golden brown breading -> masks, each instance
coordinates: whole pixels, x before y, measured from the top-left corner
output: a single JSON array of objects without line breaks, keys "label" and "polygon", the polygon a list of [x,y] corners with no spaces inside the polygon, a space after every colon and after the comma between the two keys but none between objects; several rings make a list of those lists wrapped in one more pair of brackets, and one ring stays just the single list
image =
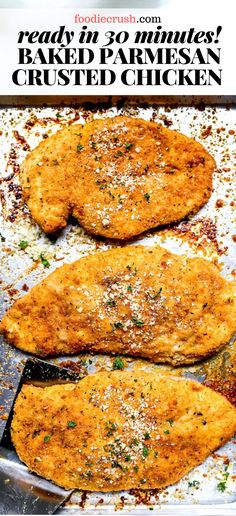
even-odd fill
[{"label": "golden brown breading", "polygon": [[86,377],[77,384],[60,385],[42,388],[24,385],[16,401],[12,427],[12,441],[21,460],[26,463],[30,470],[68,489],[77,488],[92,491],[108,491],[135,488],[160,488],[176,482],[184,475],[206,459],[208,455],[226,442],[236,432],[236,410],[224,397],[208,388],[192,381],[152,373],[126,371],[126,372],[99,373]]},{"label": "golden brown breading", "polygon": [[1,327],[10,342],[20,349],[42,356],[74,353],[85,350],[106,353],[120,353],[147,358],[155,362],[168,362],[175,365],[195,362],[215,352],[230,339],[236,329],[236,304],[233,292],[236,283],[229,283],[222,277],[214,264],[199,258],[191,259],[173,254],[161,247],[130,246],[96,253],[70,264],[65,265],[55,271],[22,298],[16,301],[3,318]]},{"label": "golden brown breading", "polygon": [[50,233],[66,226],[69,214],[73,215],[85,229],[92,233],[112,238],[126,239],[156,226],[180,220],[189,214],[197,211],[208,199],[212,190],[212,174],[216,163],[200,143],[177,132],[165,128],[155,123],[133,118],[120,116],[111,119],[95,120],[84,125],[75,125],[66,128],[45,140],[27,157],[22,167],[21,178],[24,196],[34,218],[46,233]]}]

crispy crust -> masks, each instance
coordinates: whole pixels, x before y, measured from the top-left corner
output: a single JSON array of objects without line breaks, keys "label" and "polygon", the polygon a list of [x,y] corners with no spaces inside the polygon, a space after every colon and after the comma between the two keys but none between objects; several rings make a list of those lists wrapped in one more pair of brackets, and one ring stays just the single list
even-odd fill
[{"label": "crispy crust", "polygon": [[160,247],[129,246],[96,253],[70,264],[65,265],[57,269],[22,298],[16,301],[3,318],[0,329],[6,334],[9,341],[22,350],[42,356],[75,353],[85,350],[106,353],[120,353],[143,357],[156,362],[167,362],[174,365],[193,363],[214,353],[229,340],[236,330],[236,303],[234,293],[235,283],[226,281],[211,262],[199,258],[191,259],[175,255]]},{"label": "crispy crust", "polygon": [[98,373],[85,378],[77,384],[60,385],[42,388],[24,385],[16,401],[11,431],[13,443],[20,458],[34,472],[68,489],[77,488],[92,491],[110,491],[134,488],[160,488],[176,482],[194,467],[201,463],[215,450],[226,442],[236,432],[236,410],[224,397],[208,388],[192,381],[151,373],[126,371],[126,372]]},{"label": "crispy crust", "polygon": [[84,125],[75,125],[66,128],[45,140],[27,156],[21,170],[21,179],[24,196],[34,218],[46,233],[50,233],[65,227],[69,214],[73,215],[85,229],[91,233],[117,239],[128,239],[148,229],[180,220],[191,213],[195,213],[209,199],[212,189],[212,175],[215,165],[215,161],[200,143],[175,131],[167,129],[155,123],[128,117],[116,117],[111,119],[95,120]]}]

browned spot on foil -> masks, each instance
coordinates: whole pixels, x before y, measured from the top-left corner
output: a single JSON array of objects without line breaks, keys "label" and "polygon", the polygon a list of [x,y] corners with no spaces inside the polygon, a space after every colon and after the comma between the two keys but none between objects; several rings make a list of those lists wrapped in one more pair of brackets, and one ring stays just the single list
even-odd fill
[{"label": "browned spot on foil", "polygon": [[1,194],[2,204],[4,209],[3,212],[3,217],[13,223],[16,218],[23,205],[22,198],[22,190],[20,184],[19,186],[18,177],[20,170],[18,162],[18,157],[16,151],[16,149],[12,146],[10,150],[6,170],[10,169],[9,175],[1,179],[0,181],[2,185]]},{"label": "browned spot on foil", "polygon": [[[10,152],[9,151],[9,156],[7,164],[7,167],[11,167],[13,170],[14,175],[18,175],[20,171],[20,168],[18,162],[18,157],[15,149],[12,145]],[[13,178],[13,174],[12,174],[6,178],[6,181]]]},{"label": "browned spot on foil", "polygon": [[44,117],[46,118],[39,119],[38,118],[37,123],[43,127],[46,127],[48,124],[54,122],[52,123],[60,124],[61,122],[61,116],[60,118],[54,117]]},{"label": "browned spot on foil", "polygon": [[80,359],[81,360],[72,361],[74,360],[69,360],[63,361],[57,364],[59,366],[70,370],[74,372],[83,376],[86,376],[88,373],[86,365],[86,360]]},{"label": "browned spot on foil", "polygon": [[10,296],[14,296],[18,294],[18,290],[14,288],[9,289],[8,287],[7,291],[8,289],[8,293]]},{"label": "browned spot on foil", "polygon": [[163,122],[164,126],[169,127],[174,124],[173,123],[173,122],[166,117],[166,115],[162,115],[159,117]]},{"label": "browned spot on foil", "polygon": [[134,496],[136,505],[141,504],[150,505],[151,498],[154,497],[158,502],[159,495],[162,490],[153,489],[147,490],[136,489],[132,489],[130,490],[129,491],[130,495]]},{"label": "browned spot on foil", "polygon": [[201,137],[202,139],[206,139],[208,136],[212,134],[212,125],[210,125],[206,127],[204,126],[202,131],[201,133]]},{"label": "browned spot on foil", "polygon": [[103,504],[104,503],[104,499],[102,498],[100,498],[96,504],[95,507],[96,507]]},{"label": "browned spot on foil", "polygon": [[222,381],[222,380],[221,376],[217,374],[217,370],[214,377],[207,380],[203,383],[207,386],[218,392],[226,397],[232,404],[236,406],[236,377],[229,378],[227,381]]},{"label": "browned spot on foil", "polygon": [[68,122],[69,124],[70,125],[77,121],[78,120],[80,120],[80,115],[79,113],[75,113],[74,117],[72,118],[74,119],[72,119]]},{"label": "browned spot on foil", "polygon": [[201,219],[183,222],[178,226],[173,226],[170,231],[175,235],[185,236],[191,246],[191,244],[196,244],[204,249],[205,249],[208,244],[213,244],[219,256],[226,252],[227,248],[220,248],[217,238],[217,229],[215,223],[211,219],[207,218],[201,218]]},{"label": "browned spot on foil", "polygon": [[4,414],[0,416],[0,419],[4,421],[6,421],[8,418],[8,413],[4,413]]},{"label": "browned spot on foil", "polygon": [[79,502],[79,506],[83,509],[84,509],[87,498],[87,493],[88,492],[84,491],[81,496],[81,501]]},{"label": "browned spot on foil", "polygon": [[[218,463],[219,459],[222,460],[223,460],[223,464],[225,465],[229,465],[230,463],[230,458],[225,455],[218,454],[217,452],[213,452],[212,455],[213,460],[217,461]],[[234,476],[231,477],[234,478]]]},{"label": "browned spot on foil", "polygon": [[4,191],[2,190],[0,190],[0,198],[2,206],[2,208],[5,208],[6,204],[6,200],[5,198]]},{"label": "browned spot on foil", "polygon": [[37,116],[32,114],[28,120],[26,122],[24,126],[24,127],[26,130],[30,130],[35,124],[39,122],[39,121],[37,117]]},{"label": "browned spot on foil", "polygon": [[215,204],[217,208],[220,208],[224,206],[225,204],[223,200],[219,199],[218,199]]},{"label": "browned spot on foil", "polygon": [[124,508],[125,504],[125,503],[127,500],[128,499],[123,496],[120,496],[120,499],[118,501],[115,505],[115,509],[116,511],[118,510],[122,510]]},{"label": "browned spot on foil", "polygon": [[80,361],[76,361],[68,360],[67,361],[63,361],[59,363],[60,367],[66,368],[71,370],[77,373],[80,373],[82,368],[81,366],[81,362]]},{"label": "browned spot on foil", "polygon": [[232,235],[232,239],[236,244],[236,235]]},{"label": "browned spot on foil", "polygon": [[14,130],[13,133],[13,134],[17,141],[22,147],[24,151],[30,150],[30,147],[25,138],[21,135],[20,135],[18,131]]}]

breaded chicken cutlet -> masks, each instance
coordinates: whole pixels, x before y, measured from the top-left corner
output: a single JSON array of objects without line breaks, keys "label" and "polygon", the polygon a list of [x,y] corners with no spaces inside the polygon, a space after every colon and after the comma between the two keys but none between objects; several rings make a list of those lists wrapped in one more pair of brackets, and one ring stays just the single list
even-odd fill
[{"label": "breaded chicken cutlet", "polygon": [[147,489],[164,487],[176,482],[194,467],[201,463],[214,451],[231,438],[236,430],[236,409],[220,394],[194,381],[148,372],[102,372],[88,376],[76,384],[66,384],[42,388],[28,385],[24,385],[16,401],[11,429],[12,441],[21,460],[26,463],[30,470],[67,489],[77,488],[92,491],[114,491],[133,488]]},{"label": "breaded chicken cutlet", "polygon": [[181,220],[189,214],[197,212],[209,199],[212,189],[212,175],[215,165],[215,161],[200,143],[175,131],[167,129],[155,123],[124,116],[92,121],[84,125],[75,125],[65,128],[41,143],[27,157],[21,168],[21,180],[24,197],[33,217],[46,233],[51,233],[66,226],[69,215],[73,215],[86,230],[94,234],[116,239],[127,239],[157,226]]},{"label": "breaded chicken cutlet", "polygon": [[25,351],[41,356],[77,353],[84,350],[93,352],[126,354],[143,357],[155,362],[166,362],[175,365],[193,363],[214,353],[231,338],[236,329],[236,302],[234,294],[235,283],[226,281],[213,263],[199,258],[190,259],[186,257],[173,254],[161,247],[128,246],[95,253],[70,264],[63,265],[47,277],[22,298],[16,301],[3,318],[0,328],[12,344]]}]

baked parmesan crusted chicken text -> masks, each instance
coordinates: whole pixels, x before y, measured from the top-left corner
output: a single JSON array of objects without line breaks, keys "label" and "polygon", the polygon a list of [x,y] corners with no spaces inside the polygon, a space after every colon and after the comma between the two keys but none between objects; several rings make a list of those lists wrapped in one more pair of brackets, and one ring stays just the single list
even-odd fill
[{"label": "baked parmesan crusted chicken text", "polygon": [[85,350],[106,353],[120,353],[143,357],[156,362],[168,362],[174,365],[192,363],[214,353],[230,339],[236,329],[236,303],[234,293],[235,283],[226,281],[219,273],[217,267],[208,261],[199,258],[191,259],[173,254],[161,247],[130,246],[96,253],[70,264],[65,265],[55,271],[22,298],[16,301],[3,318],[1,328],[10,342],[20,349],[42,356],[75,353]]},{"label": "baked parmesan crusted chicken text", "polygon": [[68,489],[77,488],[92,491],[108,491],[135,488],[160,488],[176,482],[185,474],[197,465],[203,462],[209,454],[225,443],[236,432],[236,410],[223,396],[195,382],[152,373],[126,371],[126,372],[98,373],[85,378],[77,384],[60,385],[42,388],[28,385],[24,385],[16,401],[11,431],[13,443],[20,458],[34,472]]},{"label": "baked parmesan crusted chicken text", "polygon": [[44,141],[28,155],[22,167],[21,178],[24,196],[34,218],[46,233],[50,233],[66,226],[68,217],[71,213],[90,233],[118,239],[127,239],[150,228],[180,220],[189,214],[196,212],[208,199],[212,190],[212,175],[215,164],[214,160],[200,143],[175,131],[167,129],[153,122],[123,116],[109,119],[95,120],[84,125],[74,125],[64,129]]}]

